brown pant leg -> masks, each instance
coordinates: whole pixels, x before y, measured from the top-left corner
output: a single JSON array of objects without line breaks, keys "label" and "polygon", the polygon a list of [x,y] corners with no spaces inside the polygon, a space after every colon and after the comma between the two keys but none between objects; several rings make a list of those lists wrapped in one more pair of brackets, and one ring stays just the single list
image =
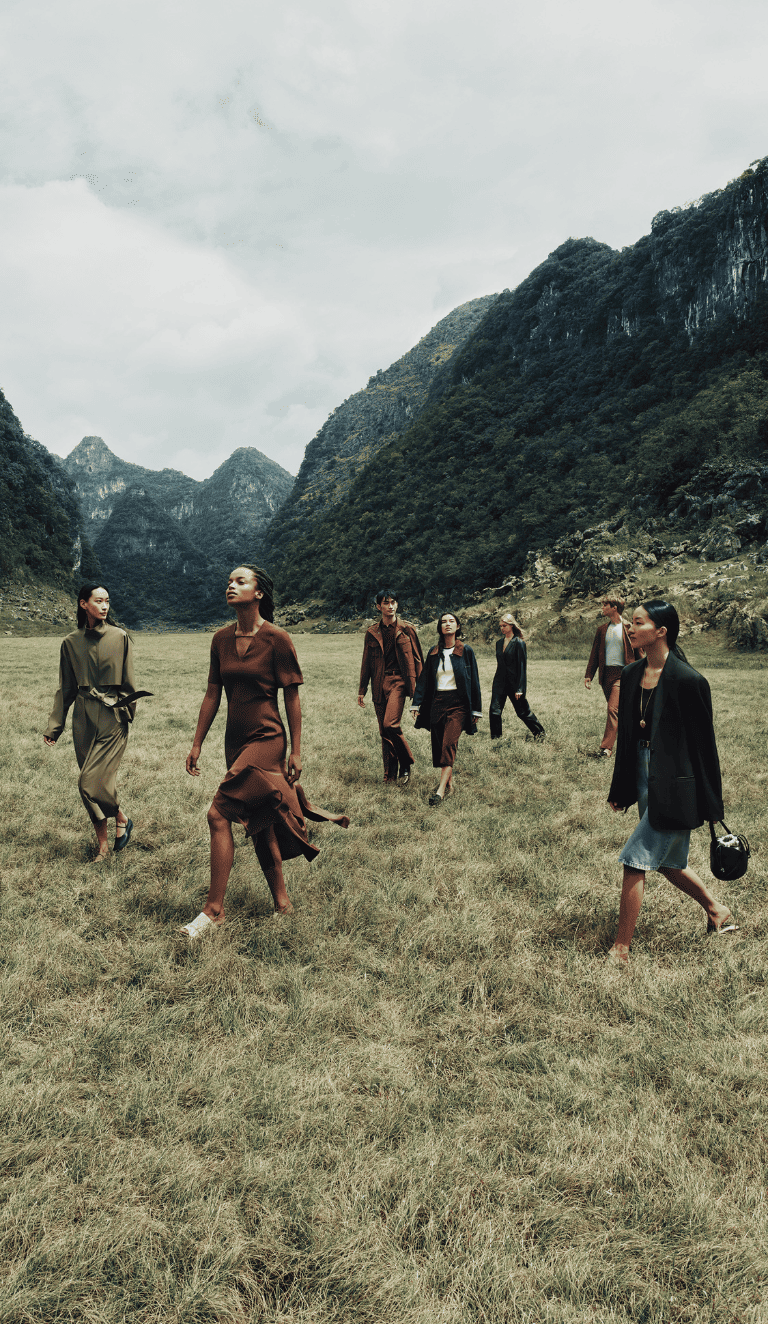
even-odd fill
[{"label": "brown pant leg", "polygon": [[463,705],[457,705],[455,694],[449,694],[447,698],[433,698],[430,730],[432,750],[433,767],[453,767],[460,737],[463,730],[466,717],[466,711]]},{"label": "brown pant leg", "polygon": [[382,751],[385,780],[397,779],[399,770],[409,768],[414,762],[414,757],[402,731],[401,720],[407,694],[405,682],[399,676],[384,676],[382,691],[382,703],[374,705],[378,721],[382,744]]},{"label": "brown pant leg", "polygon": [[613,749],[617,736],[617,723],[620,687],[620,678],[623,668],[611,667],[606,667],[603,675],[602,688],[607,701],[607,714],[605,730],[600,748],[609,750]]}]

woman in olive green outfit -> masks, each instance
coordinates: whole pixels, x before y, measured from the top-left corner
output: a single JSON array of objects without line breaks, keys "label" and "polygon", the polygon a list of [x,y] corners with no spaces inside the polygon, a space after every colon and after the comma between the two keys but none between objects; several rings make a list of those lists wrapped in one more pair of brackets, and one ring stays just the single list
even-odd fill
[{"label": "woman in olive green outfit", "polygon": [[80,768],[79,791],[96,833],[98,844],[97,861],[103,860],[108,852],[107,819],[116,818],[115,850],[120,851],[128,842],[133,824],[119,807],[116,785],[117,772],[127,743],[128,727],[135,713],[135,703],[120,703],[121,699],[135,692],[131,641],[125,632],[109,619],[109,594],[102,585],[84,585],[78,594],[77,631],[65,637],[61,645],[59,686],[44,737],[47,746],[53,746],[63,732],[69,708],[74,704],[72,729],[76,756]]}]

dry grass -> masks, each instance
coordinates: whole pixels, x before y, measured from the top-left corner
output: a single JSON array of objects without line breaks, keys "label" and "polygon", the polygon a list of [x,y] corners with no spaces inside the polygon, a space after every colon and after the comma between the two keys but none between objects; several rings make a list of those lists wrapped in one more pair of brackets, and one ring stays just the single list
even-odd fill
[{"label": "dry grass", "polygon": [[[437,811],[425,805],[432,781],[426,733],[415,733],[419,776],[409,792],[383,788],[374,712],[354,705],[361,639],[297,639],[305,676],[305,779],[311,799],[350,812],[351,829],[313,828],[322,856],[286,867],[296,918],[275,922],[250,847],[239,843],[228,899],[228,927],[189,953],[176,945],[173,929],[196,913],[207,886],[206,807],[222,772],[223,714],[203,750],[203,777],[190,780],[183,769],[206,676],[205,636],[137,636],[139,682],[157,693],[141,710],[122,769],[123,802],[137,825],[130,849],[101,869],[88,866],[89,828],[76,791],[76,765],[68,734],[52,752],[39,739],[56,673],[56,639],[3,641],[2,907],[2,1214],[0,1224],[0,1321],[174,1321],[394,1321],[406,1324],[524,1321],[760,1321],[765,1320],[768,929],[762,852],[727,898],[745,927],[734,939],[705,940],[703,913],[659,878],[649,886],[628,975],[607,970],[603,957],[615,924],[619,878],[616,854],[630,826],[606,810],[607,768],[584,755],[600,741],[603,697],[582,689],[583,663],[531,661],[530,700],[548,729],[545,746],[524,743],[524,727],[510,716],[503,741],[490,745],[487,731],[460,746],[456,796]],[[719,669],[711,675],[730,817],[760,847],[766,783],[766,691],[760,671]],[[706,869],[706,835],[695,834],[693,862]],[[480,665],[488,706],[492,662],[488,651]]]}]

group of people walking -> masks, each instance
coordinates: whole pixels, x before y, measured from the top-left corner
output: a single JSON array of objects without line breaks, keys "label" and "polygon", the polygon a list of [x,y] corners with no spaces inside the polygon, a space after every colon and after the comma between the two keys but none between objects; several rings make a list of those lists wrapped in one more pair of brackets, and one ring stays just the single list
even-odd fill
[{"label": "group of people walking", "polygon": [[[453,770],[461,732],[474,735],[483,712],[477,663],[473,649],[463,642],[461,622],[453,611],[444,612],[437,621],[437,642],[425,658],[414,626],[397,617],[398,599],[393,589],[381,589],[374,602],[381,618],[366,630],[357,701],[364,708],[369,682],[381,738],[385,783],[409,784],[414,759],[401,725],[406,698],[412,698],[411,712],[415,727],[430,730],[433,767],[439,771],[439,781],[428,801],[435,807],[453,792]],[[526,647],[522,629],[511,613],[504,614],[499,623],[502,636],[496,647],[497,665],[493,683],[490,716],[491,738],[502,737],[502,711],[508,697],[515,711],[537,741],[545,739],[545,731],[526,701]]]},{"label": "group of people walking", "polygon": [[[585,678],[588,689],[597,670],[609,707],[600,758],[618,749],[608,801],[614,812],[638,804],[640,821],[619,856],[624,868],[618,931],[610,956],[626,963],[649,869],[658,869],[706,910],[709,932],[730,933],[737,928],[728,908],[716,900],[687,863],[691,829],[724,816],[709,685],[687,662],[677,642],[680,622],[673,606],[656,599],[636,609],[630,626],[622,620],[622,599],[607,598],[602,607],[608,620],[596,635]],[[301,671],[290,635],[274,626],[273,584],[260,567],[243,563],[227,578],[226,599],[238,619],[213,635],[208,681],[186,769],[198,777],[202,746],[226,693],[228,706],[225,739],[226,774],[207,813],[211,842],[209,893],[201,912],[180,931],[190,942],[224,922],[224,897],[234,858],[233,823],[240,823],[251,840],[278,915],[292,913],[282,863],[301,854],[311,861],[319,852],[308,840],[306,820],[330,821],[346,829],[349,819],[311,806],[301,785]],[[416,628],[397,617],[397,593],[383,588],[375,598],[379,619],[366,631],[357,702],[362,708],[370,684],[381,740],[385,783],[409,784],[415,759],[400,724],[408,697],[415,726],[430,730],[432,762],[440,777],[428,801],[435,808],[453,793],[453,771],[461,733],[474,734],[483,712],[477,662],[454,611],[443,612],[437,623],[437,641],[424,658]],[[78,592],[77,630],[62,640],[59,685],[44,740],[54,746],[73,706],[73,738],[80,772],[79,791],[97,838],[96,862],[108,856],[108,819],[115,818],[114,851],[125,850],[134,825],[121,808],[115,782],[138,700],[149,695],[135,688],[131,640],[109,615],[109,595],[104,585],[86,584]],[[511,612],[501,616],[490,710],[490,738],[502,736],[502,715],[507,698],[535,741],[545,740],[545,729],[526,701],[527,659],[523,631]],[[282,689],[289,732],[287,736],[276,703]]]}]

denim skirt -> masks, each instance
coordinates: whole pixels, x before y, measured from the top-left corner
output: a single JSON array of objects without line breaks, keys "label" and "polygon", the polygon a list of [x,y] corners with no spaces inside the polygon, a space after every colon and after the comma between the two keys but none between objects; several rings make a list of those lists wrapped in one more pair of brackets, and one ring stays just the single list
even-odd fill
[{"label": "denim skirt", "polygon": [[690,841],[690,830],[671,831],[654,829],[648,820],[648,782],[650,749],[637,747],[637,775],[638,807],[640,822],[625,844],[619,857],[619,862],[630,868],[645,872],[662,868],[683,869],[687,867]]}]

